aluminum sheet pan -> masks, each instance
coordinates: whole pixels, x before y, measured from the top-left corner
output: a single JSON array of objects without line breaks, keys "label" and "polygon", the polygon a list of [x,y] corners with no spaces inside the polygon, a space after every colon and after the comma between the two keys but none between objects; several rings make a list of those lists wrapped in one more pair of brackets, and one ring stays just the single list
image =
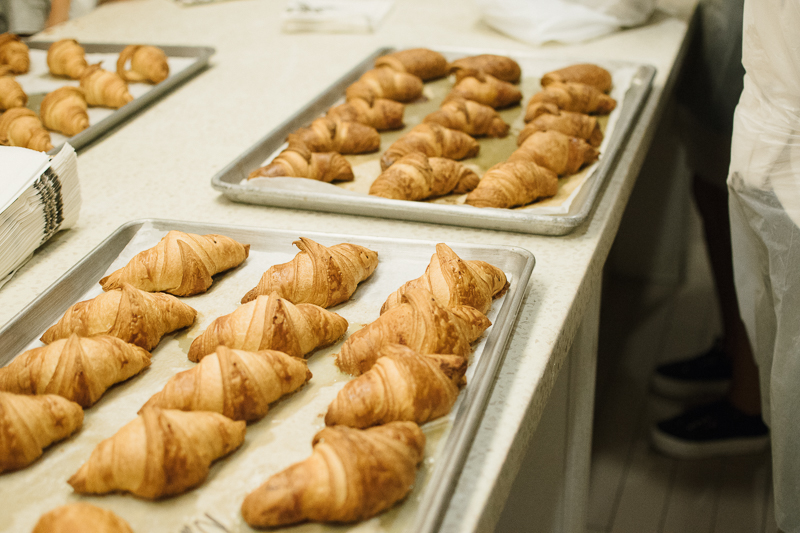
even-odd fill
[{"label": "aluminum sheet pan", "polygon": [[[267,266],[288,260],[298,252],[290,243],[303,235],[329,246],[344,241],[363,245],[379,252],[379,265],[371,278],[361,284],[351,300],[330,309],[348,319],[351,333],[377,317],[383,300],[405,281],[421,275],[435,250],[435,242],[228,226],[161,220],[133,221],[121,227],[32,302],[0,330],[0,365],[5,365],[24,350],[41,344],[37,339],[70,305],[102,292],[97,281],[105,274],[125,264],[136,253],[152,245],[171,228],[200,234],[219,233],[251,245],[251,256],[238,268],[218,276],[208,293],[182,299],[199,312],[194,326],[165,337],[153,352],[152,365],[140,375],[111,388],[97,404],[85,411],[84,427],[70,438],[47,449],[41,458],[25,469],[0,475],[0,496],[9,512],[0,513],[0,532],[30,531],[41,514],[63,503],[82,500],[108,508],[128,520],[135,531],[182,533],[253,531],[242,521],[239,509],[244,497],[274,473],[310,455],[312,435],[324,426],[323,416],[330,401],[350,378],[335,367],[333,354],[338,352],[341,342],[316,352],[307,359],[314,377],[302,389],[273,405],[263,420],[249,424],[245,442],[239,450],[213,464],[209,478],[200,486],[182,495],[151,503],[128,495],[78,496],[65,481],[87,459],[95,445],[132,419],[139,407],[175,373],[196,366],[185,357],[190,343],[215,317],[235,310],[243,293],[255,285]],[[307,524],[286,528],[296,533],[333,531],[384,532],[432,532],[439,527],[487,403],[534,266],[534,257],[529,251],[516,247],[449,243],[465,259],[483,259],[503,269],[511,281],[509,291],[494,303],[488,315],[493,324],[475,346],[467,376],[468,381],[450,415],[422,425],[427,438],[426,454],[412,492],[404,502],[373,519],[350,526]]]},{"label": "aluminum sheet pan", "polygon": [[[371,54],[354,68],[302,108],[293,116],[270,132],[212,178],[212,186],[233,201],[255,204],[368,216],[548,235],[563,235],[570,232],[587,219],[605,181],[612,172],[650,89],[655,70],[653,66],[616,61],[593,61],[609,69],[635,68],[628,89],[620,100],[613,130],[606,143],[593,175],[588,178],[576,195],[568,212],[563,214],[542,214],[526,208],[510,209],[476,208],[464,205],[394,200],[365,195],[329,193],[325,190],[327,186],[305,190],[277,187],[259,188],[243,184],[250,171],[258,167],[272,154],[281,148],[288,134],[300,127],[305,126],[343,98],[346,87],[359,78],[361,74],[372,67],[376,57],[389,52],[394,48],[381,48]],[[550,59],[499,50],[471,49],[440,49],[449,59],[488,52],[511,56],[522,65],[524,85],[527,72],[544,72],[583,61],[579,59]],[[523,90],[523,106],[538,88],[538,79],[527,78],[527,86],[533,81],[537,87],[533,90]],[[481,139],[482,151],[493,140]],[[382,138],[393,138],[394,132],[383,132]],[[497,162],[504,160],[510,153],[498,155]],[[389,146],[385,139],[381,151]]]}]

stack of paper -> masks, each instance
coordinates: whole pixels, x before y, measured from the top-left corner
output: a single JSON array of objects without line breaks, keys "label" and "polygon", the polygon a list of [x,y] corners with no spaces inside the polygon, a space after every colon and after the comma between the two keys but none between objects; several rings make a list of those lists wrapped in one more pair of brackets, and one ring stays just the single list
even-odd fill
[{"label": "stack of paper", "polygon": [[395,0],[289,0],[282,16],[282,30],[287,33],[306,32],[341,33],[369,33],[374,32],[393,6]]}]

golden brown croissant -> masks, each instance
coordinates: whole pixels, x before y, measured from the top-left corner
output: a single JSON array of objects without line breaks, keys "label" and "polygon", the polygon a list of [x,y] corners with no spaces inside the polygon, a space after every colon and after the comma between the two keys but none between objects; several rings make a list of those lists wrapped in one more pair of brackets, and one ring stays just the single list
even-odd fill
[{"label": "golden brown croissant", "polygon": [[414,127],[391,145],[381,157],[381,167],[384,171],[397,160],[406,155],[413,152],[420,152],[429,157],[442,157],[458,160],[476,156],[479,152],[480,146],[477,141],[470,136],[462,132],[450,129],[435,123],[422,123]]},{"label": "golden brown croissant", "polygon": [[53,43],[49,48],[47,54],[47,63],[50,73],[54,75],[79,80],[84,71],[88,66],[85,56],[84,48],[74,39],[62,39]]},{"label": "golden brown croissant", "polygon": [[0,473],[25,467],[42,455],[44,448],[67,437],[82,426],[83,419],[83,411],[79,405],[56,395],[31,396],[0,392]]},{"label": "golden brown croissant", "polygon": [[143,498],[152,499],[179,494],[204,482],[213,461],[234,451],[241,445],[245,437],[246,425],[245,421],[233,421],[217,413],[200,411],[188,412],[150,407],[143,410],[138,417],[124,426],[113,436],[100,442],[93,451],[90,457],[68,481],[75,491],[82,494],[101,494],[118,491],[126,491]]},{"label": "golden brown croissant", "polygon": [[150,354],[142,348],[108,335],[100,335],[92,337],[79,337],[73,334],[66,339],[57,340],[46,346],[27,351],[17,357],[7,366],[0,369],[0,390],[13,393],[38,395],[47,394],[56,394],[77,403],[85,408],[93,405],[108,388],[137,374],[150,365]]},{"label": "golden brown croissant", "polygon": [[517,161],[515,162],[505,162],[495,165],[485,173],[476,189],[467,195],[466,203],[478,207],[488,207],[507,208],[529,204],[539,198],[554,196],[558,190],[558,179],[556,174],[550,170],[528,161]]},{"label": "golden brown croissant", "polygon": [[586,84],[592,86],[604,93],[608,93],[612,86],[612,77],[609,71],[597,65],[591,64],[576,64],[554,71],[546,73],[540,81],[543,88],[554,82],[562,82],[560,83],[573,82]]},{"label": "golden brown croissant", "polygon": [[386,198],[406,200],[420,200],[443,195],[453,192],[459,194],[467,192],[473,189],[478,185],[479,178],[473,171],[461,164],[450,159],[435,157],[428,157],[419,152],[412,152],[398,160],[376,178],[370,187],[369,194]]},{"label": "golden brown croissant", "polygon": [[507,290],[509,283],[503,270],[483,261],[473,260],[466,261],[461,259],[450,247],[440,242],[436,247],[436,253],[432,255],[429,265],[422,276],[406,283],[389,296],[381,308],[381,314],[401,304],[402,296],[409,290],[420,288],[431,292],[438,303],[446,307],[466,305],[472,307],[485,314],[489,311],[493,299],[500,297]]},{"label": "golden brown croissant", "polygon": [[70,307],[59,321],[45,332],[40,340],[47,344],[69,336],[74,333],[80,336],[91,336],[101,334],[111,335],[151,351],[165,334],[190,325],[194,322],[196,311],[173,296],[161,293],[148,293],[123,282],[122,288],[106,292],[90,300],[77,303]]},{"label": "golden brown croissant", "polygon": [[530,135],[520,147],[510,155],[507,161],[531,161],[552,171],[559,175],[568,175],[576,173],[582,166],[597,160],[599,152],[583,140],[578,138],[569,136],[556,131],[540,131]]},{"label": "golden brown croissant", "polygon": [[425,117],[423,121],[427,123],[434,122],[448,128],[464,132],[472,136],[504,137],[508,134],[509,126],[492,107],[474,101],[461,98],[453,98],[442,104],[441,108]]},{"label": "golden brown croissant", "polygon": [[104,70],[98,64],[87,67],[84,71],[80,79],[80,87],[84,92],[87,103],[92,106],[100,106],[112,108],[120,108],[134,99],[128,89],[128,85],[117,73]]},{"label": "golden brown croissant", "polygon": [[395,70],[385,67],[370,70],[364,73],[359,80],[349,86],[346,90],[346,100],[361,98],[370,101],[376,98],[384,98],[401,102],[413,101],[422,95],[423,84],[421,79],[414,75]]},{"label": "golden brown croissant", "polygon": [[238,266],[248,257],[250,244],[244,245],[226,236],[213,234],[204,235],[190,234],[174,230],[169,232],[154,247],[136,254],[127,265],[100,280],[101,285],[105,291],[121,288],[123,284],[129,284],[141,290],[152,292],[162,291],[178,296],[187,296],[205,292],[212,284],[214,275]]},{"label": "golden brown croissant", "polygon": [[320,522],[353,522],[369,518],[389,508],[405,497],[414,484],[417,467],[424,455],[425,436],[414,422],[393,422],[385,425],[362,430],[342,426],[328,427],[315,434],[312,444],[314,448],[311,457],[274,475],[245,498],[241,509],[244,520],[252,527],[272,527],[291,524],[308,520]]},{"label": "golden brown croissant", "polygon": [[400,72],[406,72],[420,78],[425,81],[443,77],[448,74],[448,63],[445,57],[441,54],[432,50],[424,48],[411,49],[403,50],[382,56],[375,60],[375,68],[387,67]]},{"label": "golden brown croissant", "polygon": [[0,117],[0,145],[7,146],[16,146],[44,152],[48,151],[53,148],[49,134],[34,111],[21,107],[15,107],[4,112]]},{"label": "golden brown croissant", "polygon": [[550,109],[544,104],[553,104],[562,110],[591,114],[601,115],[610,113],[616,106],[616,100],[589,85],[577,83],[567,83],[553,82],[545,88],[532,96],[526,109],[525,121],[529,122]]},{"label": "golden brown croissant", "polygon": [[517,142],[519,146],[531,135],[537,131],[558,131],[567,135],[580,138],[586,140],[592,147],[599,147],[604,137],[596,117],[581,113],[562,111],[553,106],[553,113],[547,112],[541,114],[526,125],[518,135]]},{"label": "golden brown croissant", "polygon": [[[128,45],[123,49],[118,58],[117,65],[117,72],[122,79],[129,82],[140,82],[145,81],[156,84],[166,79],[169,75],[169,68],[166,54],[160,49],[156,47],[147,45]],[[132,63],[129,71],[125,68],[128,61]]]},{"label": "golden brown croissant", "polygon": [[281,351],[295,357],[301,357],[319,347],[331,344],[344,334],[348,326],[347,321],[339,315],[312,304],[294,304],[273,294],[269,296],[261,296],[241,306],[233,313],[219,317],[211,323],[205,331],[192,342],[188,355],[189,359],[196,362],[216,350],[217,346],[223,345],[235,349],[250,351],[256,351],[268,349]]},{"label": "golden brown croissant", "polygon": [[359,428],[364,428],[396,421],[411,421],[420,424],[447,414],[451,409],[459,393],[459,385],[462,381],[467,368],[467,359],[456,355],[422,355],[405,346],[391,344],[383,347],[375,365],[368,371],[346,384],[329,406],[325,418],[326,426],[341,425]]},{"label": "golden brown croissant", "polygon": [[379,131],[400,129],[404,127],[403,116],[405,107],[402,103],[383,98],[376,98],[372,100],[366,100],[362,98],[353,98],[345,103],[331,108],[327,111],[327,116],[339,122],[358,122],[372,127]]},{"label": "golden brown croissant", "polygon": [[375,128],[356,122],[339,122],[330,118],[324,117],[314,120],[309,128],[301,128],[293,133],[289,134],[287,139],[290,149],[297,144],[305,146],[312,152],[337,152],[341,154],[357,154],[374,152],[380,149],[380,135]]},{"label": "golden brown croissant", "polygon": [[521,69],[518,63],[509,57],[489,54],[480,55],[462,58],[452,62],[450,65],[450,73],[456,73],[457,77],[460,70],[476,70],[495,77],[500,80],[511,83],[518,83],[521,77]]},{"label": "golden brown croissant", "polygon": [[64,86],[47,94],[41,102],[40,110],[42,122],[45,127],[51,130],[60,132],[70,137],[79,133],[89,127],[88,106],[82,91],[78,88],[70,86]]},{"label": "golden brown croissant", "polygon": [[126,521],[110,511],[84,502],[77,502],[56,508],[42,515],[31,533],[134,533]]},{"label": "golden brown croissant", "polygon": [[430,292],[422,289],[411,289],[402,296],[401,304],[383,314],[376,320],[350,335],[342,346],[336,362],[340,369],[352,375],[359,375],[370,369],[378,359],[380,350],[384,345],[396,343],[407,346],[423,354],[453,354],[466,357],[471,351],[471,344],[492,324],[484,314],[470,306],[458,306],[446,308],[438,303]]},{"label": "golden brown croissant", "polygon": [[150,407],[188,411],[209,411],[219,413],[231,419],[248,421],[260,419],[267,414],[269,404],[301,387],[312,377],[305,360],[289,356],[282,352],[270,350],[250,352],[218,346],[215,353],[207,355],[195,367],[175,375],[169,380],[161,391],[152,396],[139,412]]},{"label": "golden brown croissant", "polygon": [[257,286],[248,292],[242,299],[241,303],[247,303],[262,295],[269,295],[273,293],[296,304],[307,303],[327,308],[348,300],[355,291],[358,284],[371,276],[378,263],[378,253],[361,246],[347,243],[327,247],[301,236],[299,241],[293,242],[301,251],[289,262],[270,267],[262,276]]},{"label": "golden brown croissant", "polygon": [[30,63],[29,52],[28,46],[16,35],[8,33],[0,34],[0,67],[5,66],[7,71],[16,74],[22,74],[28,72]]},{"label": "golden brown croissant", "polygon": [[351,165],[341,154],[334,152],[312,152],[307,146],[295,143],[275,157],[270,163],[253,171],[249,175],[247,179],[279,177],[300,177],[329,183],[333,181],[354,181],[354,176]]},{"label": "golden brown croissant", "polygon": [[28,99],[27,95],[24,91],[19,83],[11,76],[0,76],[0,110],[5,110],[17,107],[25,107],[27,103]]},{"label": "golden brown croissant", "polygon": [[462,98],[480,103],[498,109],[517,105],[522,99],[522,92],[510,83],[500,80],[490,75],[469,70],[469,75],[465,75],[453,88],[445,98],[445,102],[455,98]]}]

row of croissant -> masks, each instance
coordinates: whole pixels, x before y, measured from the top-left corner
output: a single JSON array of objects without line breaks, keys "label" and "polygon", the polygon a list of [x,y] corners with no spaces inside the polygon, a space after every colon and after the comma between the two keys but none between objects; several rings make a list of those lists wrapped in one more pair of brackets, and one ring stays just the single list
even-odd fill
[{"label": "row of croissant", "polygon": [[[463,384],[472,343],[491,325],[484,314],[509,285],[502,270],[482,261],[464,261],[444,244],[439,244],[425,273],[388,296],[378,319],[352,334],[341,347],[336,365],[357,378],[346,384],[326,411],[325,428],[314,437],[312,457],[273,476],[243,500],[242,515],[254,527],[278,526],[307,520],[348,522],[366,519],[394,505],[409,493],[424,453],[425,437],[417,425],[449,413]],[[181,493],[205,480],[212,462],[236,450],[244,440],[247,422],[264,418],[271,403],[303,386],[312,377],[303,356],[342,337],[349,326],[346,319],[324,308],[349,300],[359,283],[371,276],[378,264],[377,252],[348,243],[327,247],[302,237],[296,244],[301,250],[290,262],[270,267],[233,313],[216,318],[192,343],[187,357],[200,364],[174,376],[140,409],[138,417],[98,445],[84,465],[67,481],[77,493],[92,494],[125,491],[150,500]],[[82,424],[84,407],[93,406],[110,386],[138,374],[150,364],[150,352],[165,334],[193,324],[197,312],[170,293],[183,297],[207,291],[215,274],[238,266],[249,256],[249,247],[222,235],[197,235],[171,231],[152,249],[138,253],[127,265],[99,281],[105,292],[96,298],[73,305],[41,338],[46,346],[27,351],[0,370],[0,472],[26,467],[43,453],[43,448],[74,433]],[[48,531],[56,522],[84,519],[124,522],[101,508],[82,511],[66,505],[42,516],[39,531]]]},{"label": "row of croissant", "polygon": [[118,57],[117,72],[105,71],[99,64],[88,65],[83,47],[73,39],[62,39],[52,44],[47,51],[47,64],[51,75],[80,81],[80,87],[63,86],[47,94],[41,102],[39,115],[27,108],[28,97],[21,86],[11,75],[28,73],[30,62],[28,46],[15,35],[7,33],[0,35],[0,111],[5,111],[0,117],[0,146],[18,146],[40,151],[47,151],[53,148],[48,129],[72,137],[89,127],[88,106],[98,106],[118,109],[134,99],[128,88],[128,82],[159,83],[168,77],[169,69],[166,56],[162,50],[153,46],[133,45],[126,46]]}]

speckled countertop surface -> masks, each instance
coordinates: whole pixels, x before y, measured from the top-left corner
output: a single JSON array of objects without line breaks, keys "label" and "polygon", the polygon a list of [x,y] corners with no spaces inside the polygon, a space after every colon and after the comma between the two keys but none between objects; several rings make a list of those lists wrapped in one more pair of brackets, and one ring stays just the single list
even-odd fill
[{"label": "speckled countertop surface", "polygon": [[[262,0],[240,0],[185,8],[169,0],[131,0],[108,4],[39,38],[73,37],[86,42],[102,42],[207,45],[217,48],[210,68],[81,153],[78,161],[84,203],[77,227],[54,236],[0,291],[0,326],[6,322],[126,220],[152,217],[246,225],[305,231],[321,231],[520,246],[534,252],[537,262],[516,328],[485,415],[445,521],[444,531],[491,530],[575,333],[615,235],[623,211],[674,79],[673,67],[683,47],[694,0],[662,0],[649,24],[581,45],[533,47],[508,39],[485,25],[471,3],[461,0],[400,0],[375,34],[281,34],[279,16],[285,2]],[[588,222],[566,237],[548,237],[234,204],[210,188],[210,177],[378,46],[407,44],[417,46],[463,46],[525,51],[579,59],[620,59],[654,64],[658,70],[651,95],[624,153]]]}]

